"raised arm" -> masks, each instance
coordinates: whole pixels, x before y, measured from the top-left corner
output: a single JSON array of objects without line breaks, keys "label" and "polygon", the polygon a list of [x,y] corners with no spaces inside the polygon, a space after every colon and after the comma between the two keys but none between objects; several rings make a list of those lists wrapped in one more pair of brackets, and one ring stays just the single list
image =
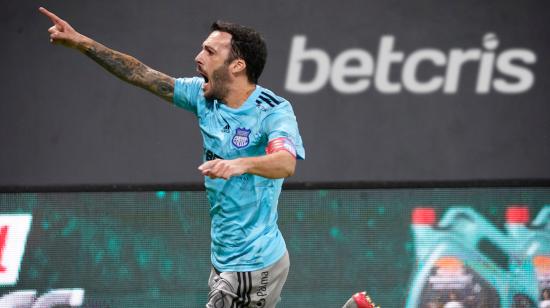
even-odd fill
[{"label": "raised arm", "polygon": [[171,103],[173,98],[175,79],[165,74],[152,69],[135,58],[131,56],[111,49],[79,33],[68,23],[44,8],[40,6],[39,11],[50,19],[54,25],[47,30],[50,34],[50,42],[79,50],[107,70],[122,80],[147,90]]}]

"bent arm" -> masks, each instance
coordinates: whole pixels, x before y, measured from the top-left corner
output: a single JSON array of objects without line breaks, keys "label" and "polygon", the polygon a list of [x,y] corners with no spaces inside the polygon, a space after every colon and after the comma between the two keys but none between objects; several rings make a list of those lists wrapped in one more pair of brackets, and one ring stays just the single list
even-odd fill
[{"label": "bent arm", "polygon": [[232,160],[225,160],[217,159],[203,163],[198,169],[202,172],[202,174],[211,178],[222,178],[227,179],[233,176],[237,176],[246,173],[258,175],[264,177],[273,179],[290,177],[294,174],[296,165],[296,158],[286,151],[280,151],[274,153],[256,157],[251,157],[239,158]]},{"label": "bent arm", "polygon": [[172,103],[175,79],[165,74],[152,69],[133,57],[111,49],[79,33],[68,23],[46,9],[41,7],[39,11],[50,19],[54,25],[47,30],[50,34],[50,42],[79,50],[107,70],[122,80],[145,89]]},{"label": "bent arm", "polygon": [[287,152],[282,151],[262,156],[254,157],[240,158],[245,166],[247,173],[258,175],[268,178],[285,178],[294,175],[296,164],[296,158]]}]

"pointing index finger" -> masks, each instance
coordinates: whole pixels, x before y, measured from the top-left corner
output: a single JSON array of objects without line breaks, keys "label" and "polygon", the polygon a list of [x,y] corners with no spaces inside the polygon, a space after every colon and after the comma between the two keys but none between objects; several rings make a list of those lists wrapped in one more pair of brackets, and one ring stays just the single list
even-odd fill
[{"label": "pointing index finger", "polygon": [[51,12],[46,9],[40,6],[39,11],[50,19],[53,23],[57,25],[57,24],[61,24],[61,18],[60,18]]}]

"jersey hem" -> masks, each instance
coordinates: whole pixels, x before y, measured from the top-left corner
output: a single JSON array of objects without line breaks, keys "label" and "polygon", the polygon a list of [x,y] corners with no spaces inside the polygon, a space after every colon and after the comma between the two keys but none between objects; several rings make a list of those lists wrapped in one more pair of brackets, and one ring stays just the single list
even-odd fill
[{"label": "jersey hem", "polygon": [[248,272],[257,271],[268,267],[274,264],[280,260],[285,255],[287,251],[286,246],[285,248],[281,254],[272,260],[266,263],[263,263],[257,266],[245,265],[239,265],[231,266],[233,265],[225,266],[220,266],[215,263],[213,258],[211,258],[212,266],[217,270],[220,272]]}]

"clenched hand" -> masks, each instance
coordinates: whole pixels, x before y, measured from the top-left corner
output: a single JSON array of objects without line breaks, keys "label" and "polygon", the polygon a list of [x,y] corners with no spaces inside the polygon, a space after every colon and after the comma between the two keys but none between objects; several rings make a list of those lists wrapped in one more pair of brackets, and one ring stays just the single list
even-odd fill
[{"label": "clenched hand", "polygon": [[233,176],[241,175],[246,172],[246,167],[242,159],[227,160],[219,159],[208,161],[199,166],[198,168],[204,176],[208,176],[213,179],[218,178],[228,179]]}]

